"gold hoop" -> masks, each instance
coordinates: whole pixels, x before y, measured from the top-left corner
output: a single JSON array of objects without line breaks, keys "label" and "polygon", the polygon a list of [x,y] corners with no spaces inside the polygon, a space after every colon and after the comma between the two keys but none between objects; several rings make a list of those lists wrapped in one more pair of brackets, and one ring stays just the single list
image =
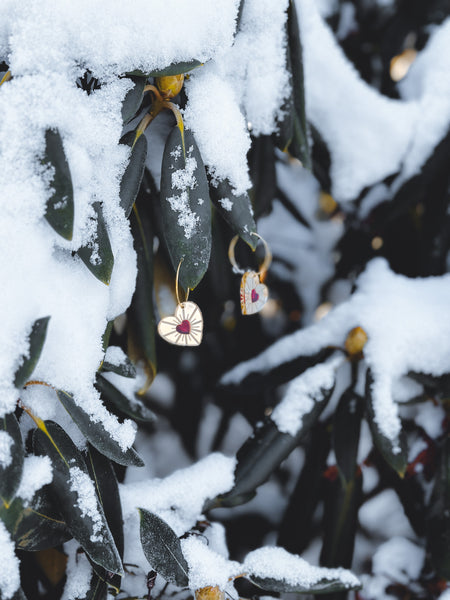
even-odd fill
[{"label": "gold hoop", "polygon": [[185,304],[183,303],[188,301],[190,291],[188,287],[188,289],[185,294],[186,294],[184,302],[180,302],[179,291],[179,274],[181,266],[182,261],[183,263],[183,259],[182,257],[177,268],[176,274],[175,289],[177,301],[178,305],[182,305]]},{"label": "gold hoop", "polygon": [[[272,254],[269,247],[267,243],[259,234],[255,232],[251,232],[250,235],[254,235],[260,239],[264,246],[265,252],[265,256],[257,275],[262,277],[268,269],[272,261]],[[239,235],[235,235],[232,239],[229,246],[228,253],[229,260],[233,267],[234,272],[240,274],[244,274],[246,271],[240,268],[236,261],[235,256],[235,247],[239,239]]]}]

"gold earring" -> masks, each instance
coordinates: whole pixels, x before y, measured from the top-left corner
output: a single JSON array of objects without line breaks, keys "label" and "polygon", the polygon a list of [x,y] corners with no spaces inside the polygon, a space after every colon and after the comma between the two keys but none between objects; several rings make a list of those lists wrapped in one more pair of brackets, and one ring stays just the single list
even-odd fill
[{"label": "gold earring", "polygon": [[189,293],[189,289],[187,290],[184,301],[180,303],[179,290],[179,275],[182,259],[177,267],[175,287],[177,302],[178,303],[173,316],[169,316],[161,319],[157,326],[157,330],[160,336],[166,341],[172,344],[182,346],[199,346],[202,340],[203,330],[203,318],[199,306],[192,301],[188,301]]},{"label": "gold earring", "polygon": [[260,281],[263,280],[272,260],[272,255],[269,247],[267,243],[259,234],[254,232],[250,233],[260,239],[264,246],[265,252],[265,256],[258,272],[250,270],[244,270],[240,268],[235,259],[235,247],[239,237],[237,234],[230,242],[228,256],[234,272],[242,275],[240,286],[240,302],[242,314],[247,315],[255,314],[261,310],[267,301],[269,294],[267,286]]}]

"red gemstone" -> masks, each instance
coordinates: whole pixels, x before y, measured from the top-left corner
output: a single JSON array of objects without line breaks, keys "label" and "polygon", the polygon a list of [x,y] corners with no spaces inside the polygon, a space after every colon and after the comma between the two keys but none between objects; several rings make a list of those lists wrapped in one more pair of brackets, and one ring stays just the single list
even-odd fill
[{"label": "red gemstone", "polygon": [[180,324],[176,326],[176,331],[182,334],[189,334],[191,329],[191,325],[189,321],[187,320],[183,320]]},{"label": "red gemstone", "polygon": [[251,296],[251,300],[253,303],[258,301],[259,297],[259,294],[254,290],[256,289],[252,289]]}]

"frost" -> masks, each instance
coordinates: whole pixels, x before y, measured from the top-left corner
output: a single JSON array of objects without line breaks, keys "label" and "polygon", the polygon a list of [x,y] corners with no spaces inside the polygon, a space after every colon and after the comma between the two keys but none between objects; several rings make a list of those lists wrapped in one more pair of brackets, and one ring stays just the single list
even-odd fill
[{"label": "frost", "polygon": [[0,467],[4,468],[8,467],[11,463],[12,459],[11,452],[11,448],[14,442],[12,437],[5,431],[0,431]]},{"label": "frost", "polygon": [[300,557],[289,553],[281,547],[264,547],[249,553],[246,557],[243,566],[244,572],[263,578],[271,578],[284,581],[290,585],[294,586],[296,585],[308,588],[318,583],[322,580],[331,580],[338,579],[345,587],[359,586],[359,580],[349,571],[342,568],[329,569],[313,566]]},{"label": "frost", "polygon": [[77,467],[72,467],[69,469],[70,477],[70,490],[76,493],[78,497],[77,501],[77,505],[81,511],[81,515],[90,519],[92,523],[93,532],[90,537],[92,542],[101,542],[103,539],[102,533],[103,523],[102,517],[99,511],[98,499],[95,490],[94,485],[88,474]]},{"label": "frost", "polygon": [[6,528],[3,522],[0,519],[0,543],[2,563],[2,567],[0,570],[0,589],[2,600],[10,600],[19,587],[20,583],[19,562],[14,551],[14,545]]},{"label": "frost", "polygon": [[412,279],[393,273],[384,259],[373,259],[357,282],[357,290],[350,299],[333,309],[318,323],[295,333],[278,341],[257,357],[238,365],[222,377],[222,384],[236,384],[252,372],[264,372],[300,356],[312,355],[327,346],[342,346],[348,333],[353,327],[361,326],[368,334],[368,341],[364,349],[365,360],[373,375],[372,393],[376,421],[382,433],[396,445],[401,426],[396,405],[392,395],[394,382],[411,371],[421,372],[436,376],[442,375],[450,370],[450,315],[448,308],[450,301],[450,275]]},{"label": "frost", "polygon": [[22,477],[17,493],[24,501],[25,505],[31,501],[36,491],[45,485],[51,483],[53,476],[52,468],[50,458],[47,456],[27,456],[24,461]]},{"label": "frost", "polygon": [[185,163],[185,168],[174,171],[171,175],[172,189],[179,190],[179,194],[167,198],[172,210],[178,214],[178,223],[184,230],[184,235],[189,240],[195,232],[197,224],[200,219],[191,209],[189,203],[189,190],[193,189],[198,185],[195,176],[195,172],[197,168],[197,162],[195,158],[191,156],[193,151],[193,145],[187,151]]}]

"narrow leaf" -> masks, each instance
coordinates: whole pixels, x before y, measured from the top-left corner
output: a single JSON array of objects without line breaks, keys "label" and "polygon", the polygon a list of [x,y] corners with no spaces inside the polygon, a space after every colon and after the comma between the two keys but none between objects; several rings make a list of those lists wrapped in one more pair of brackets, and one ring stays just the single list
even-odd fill
[{"label": "narrow leaf", "polygon": [[348,389],[342,396],[340,400],[333,419],[333,448],[335,453],[337,465],[342,476],[346,482],[352,481],[354,479],[357,467],[357,455],[359,442],[361,422],[364,406],[362,400],[352,389]]},{"label": "narrow leaf", "polygon": [[[373,378],[369,369],[366,378],[366,403],[367,417],[373,440],[375,445],[387,463],[403,478],[407,465],[407,455],[405,435],[402,431],[398,440],[393,441],[385,436],[380,430],[375,417],[375,410],[373,405],[372,392],[372,388]],[[397,451],[396,446],[400,449]]]},{"label": "narrow leaf", "polygon": [[101,369],[102,372],[112,372],[117,374],[123,377],[134,379],[136,376],[136,368],[126,355],[124,361],[118,364],[114,364],[106,360],[103,361]]},{"label": "narrow leaf", "polygon": [[80,248],[77,253],[95,277],[107,285],[109,285],[114,264],[114,257],[112,251],[108,234],[100,202],[94,202],[92,206],[96,214],[94,221],[95,232],[91,242],[87,245]]},{"label": "narrow leaf", "polygon": [[[134,247],[137,254],[137,265],[138,271],[135,290],[130,307],[127,312],[128,320],[128,354],[134,362],[143,361],[147,377],[146,385],[139,393],[144,393],[152,383],[156,374],[155,321],[153,303],[153,233],[150,220],[140,197],[133,208],[130,220],[131,228],[134,240]],[[145,195],[142,200],[148,199]]]},{"label": "narrow leaf", "polygon": [[432,558],[432,562],[437,572],[438,576],[446,580],[450,580],[450,514],[449,510],[450,504],[450,437],[447,437],[443,444],[440,461],[437,471],[434,485],[427,513],[427,544]]},{"label": "narrow leaf", "polygon": [[73,232],[74,210],[74,199],[72,179],[68,163],[64,151],[62,140],[60,134],[56,131],[48,129],[45,134],[46,144],[45,156],[42,163],[54,169],[54,175],[51,184],[52,194],[47,201],[45,216],[48,222],[58,234],[68,240],[72,239]]},{"label": "narrow leaf", "polygon": [[267,591],[274,592],[292,592],[300,594],[328,594],[334,592],[348,591],[360,589],[362,585],[356,584],[350,587],[337,577],[333,579],[329,579],[323,578],[312,584],[304,583],[292,584],[285,580],[278,580],[273,578],[253,576],[249,576],[248,579],[257,586]]},{"label": "narrow leaf", "polygon": [[213,185],[210,186],[211,198],[219,213],[231,227],[235,233],[239,235],[254,251],[259,239],[255,236],[250,233],[256,233],[256,226],[250,199],[247,193],[236,196],[233,192],[231,187],[228,181],[222,181],[217,186]]},{"label": "narrow leaf", "polygon": [[125,144],[131,147],[131,153],[129,161],[121,181],[120,188],[120,204],[124,210],[125,214],[128,218],[131,212],[139,191],[143,176],[147,154],[147,140],[145,135],[140,135],[134,144],[135,136],[135,131],[126,133],[119,143]]},{"label": "narrow leaf", "polygon": [[169,582],[180,587],[186,587],[188,584],[188,566],[181,549],[181,545],[179,540],[175,533],[166,522],[156,515],[144,509],[138,509],[140,514],[140,530],[141,542],[144,553],[152,568],[160,574]]},{"label": "narrow leaf", "polygon": [[[172,64],[162,69],[152,71],[146,76],[150,77],[154,77],[171,76],[180,74],[188,72],[202,65],[200,61],[193,59],[194,60],[176,63],[172,63]],[[132,73],[143,73],[140,71],[135,71]]]},{"label": "narrow leaf", "polygon": [[39,429],[35,430],[33,437],[34,447],[38,453],[49,456],[52,462],[53,472],[53,480],[49,488],[73,537],[77,540],[92,560],[110,572],[122,574],[123,570],[121,560],[112,536],[101,505],[97,500],[94,484],[90,478],[82,455],[61,427],[50,421],[45,421],[45,430]]},{"label": "narrow leaf", "polygon": [[88,441],[100,452],[117,463],[126,466],[143,466],[144,464],[142,460],[132,447],[124,451],[116,440],[112,438],[110,433],[105,428],[101,421],[95,422],[91,419],[90,415],[81,408],[74,400],[73,396],[65,391],[57,390],[57,396],[61,403],[70,415]]},{"label": "narrow leaf", "polygon": [[146,80],[146,76],[131,76],[130,78],[133,83],[133,87],[127,92],[122,105],[122,118],[124,125],[126,124],[134,118],[142,102]]},{"label": "narrow leaf", "polygon": [[264,483],[298,444],[305,434],[317,420],[328,402],[334,388],[330,389],[320,391],[320,395],[315,395],[313,406],[310,412],[304,415],[302,421],[302,426],[295,436],[280,431],[272,420],[268,418],[263,425],[255,429],[253,436],[242,446],[237,455],[237,465],[235,473],[235,484],[233,489],[225,495],[216,499],[208,508],[215,506],[228,506],[231,500],[235,505],[241,497],[243,503],[248,494]]},{"label": "narrow leaf", "polygon": [[0,499],[7,508],[15,495],[20,483],[22,475],[24,459],[24,449],[20,427],[14,414],[6,414],[0,421],[0,435],[3,443],[5,443],[10,447],[6,454],[10,457],[5,461],[0,461]]},{"label": "narrow leaf", "polygon": [[156,421],[156,415],[141,402],[137,397],[133,403],[107,379],[98,374],[96,384],[97,389],[99,390],[106,405],[111,404],[121,413],[138,421],[150,423]]},{"label": "narrow leaf", "polygon": [[160,202],[164,236],[174,270],[182,263],[180,271],[180,283],[184,289],[194,289],[202,279],[208,267],[211,249],[211,210],[208,185],[204,165],[192,132],[188,131],[183,134],[176,125],[168,138],[165,146],[162,164]]},{"label": "narrow leaf", "polygon": [[29,349],[28,355],[23,357],[23,362],[16,372],[14,384],[16,388],[21,389],[23,386],[29,379],[39,359],[46,338],[48,323],[51,317],[45,317],[36,320],[33,325],[28,339]]}]

